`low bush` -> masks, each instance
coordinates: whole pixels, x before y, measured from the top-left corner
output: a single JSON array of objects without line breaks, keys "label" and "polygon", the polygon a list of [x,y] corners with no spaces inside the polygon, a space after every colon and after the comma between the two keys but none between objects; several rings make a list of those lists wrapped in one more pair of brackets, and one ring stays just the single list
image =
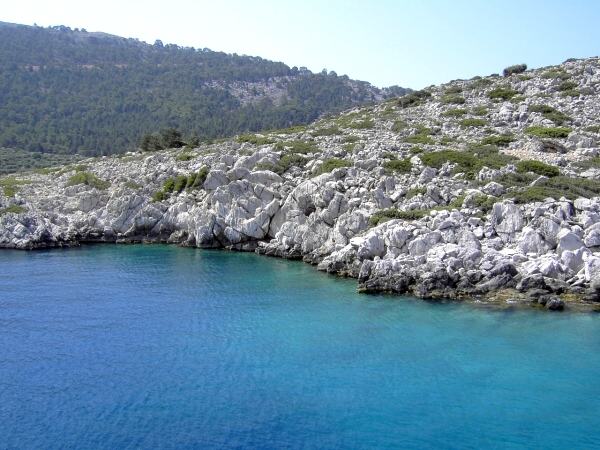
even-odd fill
[{"label": "low bush", "polygon": [[557,69],[550,69],[543,73],[542,73],[541,77],[545,79],[557,79],[566,80],[570,78],[569,74],[563,70]]},{"label": "low bush", "polygon": [[208,175],[209,171],[208,167],[203,167],[199,172],[188,174],[190,175],[179,175],[175,177],[168,178],[163,184],[163,188],[152,195],[153,201],[163,201],[169,197],[172,193],[176,194],[180,193],[184,190],[193,190],[202,188],[205,181]]},{"label": "low bush", "polygon": [[409,159],[398,159],[394,158],[389,161],[386,161],[382,166],[389,172],[404,173],[408,173],[411,171],[412,165]]},{"label": "low bush", "polygon": [[499,87],[492,90],[488,93],[488,97],[493,100],[502,100],[506,101],[511,99],[513,97],[518,94],[518,92],[509,87]]},{"label": "low bush", "polygon": [[462,104],[467,103],[465,99],[462,95],[458,94],[444,94],[441,99],[441,102],[445,104]]},{"label": "low bush", "polygon": [[175,159],[178,161],[189,161],[193,159],[194,157],[195,156],[191,153],[187,152],[182,152],[178,154]]},{"label": "low bush", "polygon": [[0,216],[10,213],[19,214],[25,212],[26,210],[25,208],[19,205],[14,205],[14,204],[4,208],[0,208]]},{"label": "low bush", "polygon": [[515,140],[513,134],[505,134],[501,135],[494,135],[486,137],[480,142],[484,145],[492,145],[502,147],[506,147]]},{"label": "low bush", "polygon": [[504,77],[508,77],[514,74],[519,74],[524,72],[528,69],[526,64],[517,64],[519,65],[514,65],[507,67],[503,70],[503,75]]},{"label": "low bush", "polygon": [[579,85],[575,82],[571,81],[563,81],[558,85],[557,90],[561,92],[568,91],[572,90],[578,86]]},{"label": "low bush", "polygon": [[561,125],[564,123],[572,120],[570,117],[563,113],[548,105],[532,105],[527,109],[531,112],[542,113],[543,117],[554,122],[557,125]]},{"label": "low bush", "polygon": [[82,184],[101,190],[107,189],[110,185],[110,182],[98,178],[95,174],[88,172],[83,171],[79,171],[69,178],[67,182],[67,186],[73,186]]},{"label": "low bush", "polygon": [[469,88],[474,89],[481,89],[489,86],[493,83],[492,80],[491,80],[487,78],[475,77],[471,83],[469,84]]},{"label": "low bush", "polygon": [[331,158],[324,161],[319,167],[315,173],[315,175],[319,175],[330,172],[337,168],[349,167],[353,165],[352,161],[345,159]]},{"label": "low bush", "polygon": [[566,138],[572,130],[566,127],[549,127],[533,126],[525,129],[526,134],[538,137],[545,138]]},{"label": "low bush", "polygon": [[456,108],[454,109],[450,109],[444,112],[442,115],[446,117],[453,117],[458,118],[456,117],[461,117],[467,114],[467,109]]},{"label": "low bush", "polygon": [[463,92],[463,88],[457,85],[453,85],[455,86],[451,86],[445,89],[445,94],[455,94]]},{"label": "low bush", "polygon": [[282,156],[280,160],[276,164],[268,163],[262,163],[257,165],[256,168],[259,170],[269,170],[278,174],[282,175],[288,170],[292,167],[304,168],[308,160],[300,154],[294,153],[289,153]]},{"label": "low bush", "polygon": [[581,169],[586,170],[591,168],[600,169],[600,157],[594,157],[589,159],[578,161],[575,165],[575,166]]},{"label": "low bush", "polygon": [[406,129],[408,127],[408,123],[402,120],[397,120],[393,123],[392,127],[392,131],[397,133],[402,131]]},{"label": "low bush", "polygon": [[128,181],[124,183],[124,186],[130,189],[134,190],[138,190],[142,188],[143,186],[133,181]]},{"label": "low bush", "polygon": [[326,136],[338,135],[342,133],[341,132],[340,128],[337,126],[330,126],[332,127],[321,128],[317,129],[311,133],[313,137]]},{"label": "low bush", "polygon": [[411,199],[416,196],[421,195],[425,195],[427,191],[427,189],[423,187],[416,187],[408,190],[405,195],[406,199]]},{"label": "low bush", "polygon": [[412,144],[418,144],[431,145],[435,144],[435,142],[429,135],[425,134],[419,134],[421,133],[406,137],[404,140],[404,142]]},{"label": "low bush", "polygon": [[519,173],[527,173],[532,172],[536,174],[545,176],[550,177],[555,177],[560,175],[560,171],[557,167],[535,160],[522,160],[517,163],[516,167]]},{"label": "low bush", "polygon": [[272,144],[276,141],[269,137],[253,134],[245,134],[237,137],[237,141],[241,143],[248,143],[259,146],[264,145]]},{"label": "low bush", "polygon": [[476,106],[471,109],[471,114],[478,116],[483,116],[488,114],[488,108],[484,106]]},{"label": "low bush", "polygon": [[348,124],[348,128],[355,129],[371,129],[375,127],[375,122],[371,119],[363,119],[365,120],[355,121]]},{"label": "low bush", "polygon": [[481,127],[487,125],[487,121],[486,121],[482,119],[472,118],[469,118],[462,120],[458,123],[463,127]]},{"label": "low bush", "polygon": [[280,150],[284,150],[290,153],[308,154],[318,152],[319,150],[316,142],[310,141],[295,140],[293,141],[280,142],[276,144],[275,149]]},{"label": "low bush", "polygon": [[479,170],[485,166],[491,168],[498,169],[514,161],[515,157],[499,153],[497,147],[489,146],[471,146],[469,151],[444,150],[420,155],[422,162],[429,167],[440,168],[447,162],[455,164],[454,173],[465,173],[468,178],[473,178]]},{"label": "low bush", "polygon": [[477,195],[472,198],[472,202],[475,207],[481,209],[484,213],[492,210],[494,204],[499,200],[497,197],[485,195]]},{"label": "low bush", "polygon": [[275,134],[294,134],[304,132],[308,129],[305,125],[300,125],[298,126],[294,126],[282,129],[278,129],[271,131]]},{"label": "low bush", "polygon": [[376,226],[387,221],[394,219],[413,220],[417,220],[426,216],[430,213],[430,210],[416,210],[402,211],[392,208],[391,208],[378,211],[371,216],[368,223],[372,226]]},{"label": "low bush", "polygon": [[582,91],[575,89],[569,89],[561,92],[561,96],[566,97],[577,97],[583,94],[583,91]]},{"label": "low bush", "polygon": [[403,96],[398,99],[398,105],[403,108],[414,107],[422,104],[428,100],[431,96],[430,92],[423,90],[415,91]]},{"label": "low bush", "polygon": [[584,131],[596,133],[600,133],[600,125],[592,125],[584,128]]},{"label": "low bush", "polygon": [[1,179],[0,180],[0,186],[3,190],[4,195],[7,197],[14,197],[18,190],[20,186],[24,185],[29,184],[29,181],[21,180],[11,176]]}]

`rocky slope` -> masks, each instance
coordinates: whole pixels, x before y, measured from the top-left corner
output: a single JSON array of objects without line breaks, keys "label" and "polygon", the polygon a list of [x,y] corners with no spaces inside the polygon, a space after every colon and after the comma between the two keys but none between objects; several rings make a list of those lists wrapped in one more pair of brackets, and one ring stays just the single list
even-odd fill
[{"label": "rocky slope", "polygon": [[323,271],[358,278],[359,290],[410,293],[423,298],[460,298],[504,304],[544,305],[549,309],[595,305],[600,299],[600,171],[598,143],[600,136],[600,60],[593,58],[507,76],[459,80],[366,108],[361,108],[306,126],[260,135],[244,136],[201,147],[85,160],[82,164],[0,178],[0,247],[23,249],[75,245],[85,242],[168,242],[191,246],[235,249],[309,261]]}]

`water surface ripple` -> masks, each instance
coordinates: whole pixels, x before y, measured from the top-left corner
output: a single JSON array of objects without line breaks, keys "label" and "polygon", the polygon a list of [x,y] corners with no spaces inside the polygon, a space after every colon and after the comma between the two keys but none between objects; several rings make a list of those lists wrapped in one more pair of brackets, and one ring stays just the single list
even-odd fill
[{"label": "water surface ripple", "polygon": [[320,273],[306,264],[244,254],[160,246],[103,246],[32,252],[0,251],[0,448],[75,448],[84,449],[155,448],[302,448],[432,448],[467,449],[505,448],[600,449],[600,315],[555,313],[487,310],[459,304],[435,304],[400,297],[357,295],[355,281],[339,279]]}]

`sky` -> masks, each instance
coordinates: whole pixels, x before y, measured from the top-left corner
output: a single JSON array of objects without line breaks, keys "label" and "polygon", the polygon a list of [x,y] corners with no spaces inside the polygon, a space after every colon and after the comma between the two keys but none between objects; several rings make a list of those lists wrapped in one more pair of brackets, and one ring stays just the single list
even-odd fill
[{"label": "sky", "polygon": [[381,87],[395,85],[416,89],[456,79],[501,72],[508,65],[526,63],[530,68],[558,64],[568,58],[598,56],[600,52],[600,0],[478,0],[374,0],[368,1],[342,0],[214,0],[210,1],[176,0],[53,0],[6,1],[0,12],[1,21],[43,26],[63,25],[136,38],[151,43],[160,38],[161,42],[261,57],[316,71],[331,70]]}]

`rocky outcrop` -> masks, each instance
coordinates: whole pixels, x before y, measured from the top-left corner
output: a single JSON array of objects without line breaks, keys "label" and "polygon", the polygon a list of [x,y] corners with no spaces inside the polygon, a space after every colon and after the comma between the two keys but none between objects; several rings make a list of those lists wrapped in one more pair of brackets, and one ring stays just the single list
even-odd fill
[{"label": "rocky outcrop", "polygon": [[[428,124],[435,133],[434,122],[448,108],[434,101],[408,110],[384,103],[369,110],[357,110],[292,135],[272,133],[267,137],[274,142],[258,145],[232,141],[152,154],[133,153],[117,158],[101,158],[83,161],[81,165],[3,179],[4,195],[0,195],[0,247],[24,249],[78,245],[87,242],[166,242],[189,246],[255,251],[265,255],[304,260],[329,273],[357,278],[360,291],[406,293],[424,298],[446,298],[532,304],[556,310],[600,299],[600,198],[596,196],[570,198],[560,195],[523,203],[514,194],[526,188],[545,185],[535,175],[529,185],[510,185],[506,180],[522,182],[514,160],[494,169],[486,166],[469,175],[457,169],[457,162],[448,161],[433,168],[425,155],[447,149],[439,141],[417,149],[406,137],[420,134]],[[506,103],[488,103],[490,123],[501,123],[495,132],[514,131],[538,123],[540,118]],[[569,139],[562,143],[573,162],[596,151],[591,147],[597,140]],[[598,107],[587,97],[580,106],[572,105],[569,113],[583,126]],[[397,122],[427,117],[429,121],[412,131],[390,131],[390,113]],[[502,154],[530,152],[531,137],[521,134]],[[462,131],[466,138],[456,144],[462,149],[486,136],[472,130]],[[593,69],[586,79],[600,81],[600,66],[596,60],[577,63]],[[561,167],[562,176],[573,176],[576,166],[571,161]],[[444,136],[455,137],[454,125],[448,122],[442,127]],[[311,144],[293,153],[296,142]],[[395,160],[404,161],[401,170],[393,169]],[[539,160],[548,161],[548,152],[541,150]],[[531,88],[514,79],[525,93]],[[328,172],[322,169],[328,166],[337,167]],[[373,120],[373,128],[363,124]]]}]

